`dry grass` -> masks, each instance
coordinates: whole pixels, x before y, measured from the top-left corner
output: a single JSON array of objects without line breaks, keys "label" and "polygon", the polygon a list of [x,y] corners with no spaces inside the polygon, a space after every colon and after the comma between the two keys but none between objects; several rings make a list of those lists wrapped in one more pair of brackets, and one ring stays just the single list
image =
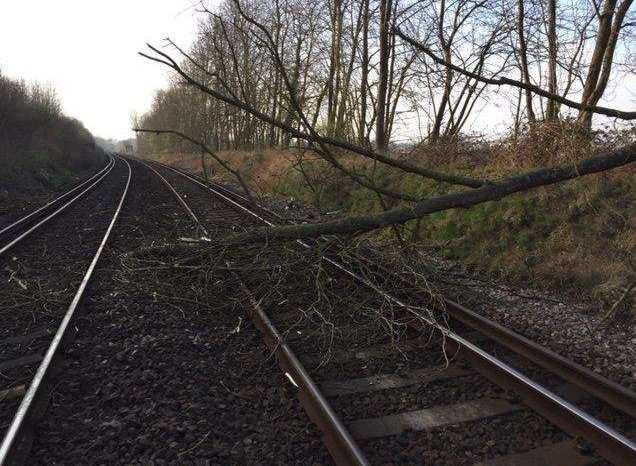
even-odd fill
[{"label": "dry grass", "polygon": [[[477,270],[534,286],[558,288],[589,299],[598,304],[598,309],[610,309],[624,294],[636,277],[636,186],[633,182],[636,166],[525,193],[463,211],[450,211],[429,217],[422,225],[421,237],[439,253],[463,261]],[[473,174],[494,179],[543,166],[552,166],[589,157],[596,151],[616,147],[632,136],[628,133],[602,134],[592,144],[568,124],[545,125],[533,133],[527,133],[518,138],[489,143],[479,141],[420,147],[408,156],[414,161],[445,170]],[[222,152],[218,154],[241,171],[257,192],[284,193],[312,203],[320,196],[306,194],[317,189],[327,192],[327,202],[319,208],[330,210],[335,202],[352,212],[366,211],[377,207],[367,192],[343,181],[324,163],[304,164],[300,167],[313,169],[309,175],[299,171],[299,151],[265,150],[252,152]],[[380,171],[389,186],[427,196],[434,195],[448,188],[411,177],[397,177]],[[199,154],[160,155],[159,160],[196,172],[201,171]],[[372,169],[369,161],[344,157],[343,162],[358,169]],[[636,307],[636,291],[631,290],[622,305],[626,310]],[[220,179],[231,181],[231,175],[216,171]],[[407,224],[406,232],[415,227]]]}]

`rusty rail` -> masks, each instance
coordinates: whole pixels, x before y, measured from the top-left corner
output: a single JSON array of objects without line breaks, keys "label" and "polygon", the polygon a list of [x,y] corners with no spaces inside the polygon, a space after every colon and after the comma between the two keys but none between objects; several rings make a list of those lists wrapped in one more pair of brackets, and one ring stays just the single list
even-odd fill
[{"label": "rusty rail", "polygon": [[[438,309],[447,311],[450,316],[487,336],[501,345],[524,357],[543,368],[548,370],[630,416],[636,418],[636,393],[621,385],[608,379],[585,367],[564,357],[548,348],[533,341],[473,311],[450,299],[442,297],[443,305]],[[381,271],[384,276],[389,275],[399,280],[406,285],[411,286],[413,284],[381,264],[373,262],[365,257],[356,255],[355,260],[363,261]],[[231,195],[248,203],[240,194],[232,192],[221,186],[215,186],[215,189],[222,190],[225,195]],[[280,216],[264,208],[263,212],[271,214],[282,220]],[[181,173],[187,177],[195,178],[188,174]],[[437,304],[429,299],[431,305]]]},{"label": "rusty rail", "polygon": [[[548,370],[621,411],[636,418],[636,393],[621,385],[608,379],[585,367],[568,359],[557,353],[473,311],[450,299],[443,297],[441,305],[433,300],[427,299],[430,305],[436,307],[441,311],[447,311],[449,315],[457,320],[487,336],[499,344],[524,357],[541,367]],[[411,287],[412,283],[402,276],[375,262],[371,263],[367,258],[357,256],[356,258],[378,269],[383,274],[392,276],[405,285]]]},{"label": "rusty rail", "polygon": [[504,362],[488,353],[469,341],[424,316],[397,298],[385,292],[368,280],[335,261],[327,258],[330,263],[366,286],[372,289],[389,301],[419,318],[414,325],[435,327],[445,338],[446,347],[456,351],[462,350],[462,356],[467,360],[483,375],[496,384],[517,393],[531,408],[574,437],[581,437],[591,442],[602,456],[618,465],[636,465],[636,443],[599,420],[588,414],[552,391],[535,382]]},{"label": "rusty rail", "polygon": [[[234,274],[235,278],[239,281],[241,290],[250,304],[248,312],[254,324],[262,334],[267,345],[276,357],[279,365],[284,373],[298,390],[297,395],[304,409],[310,418],[320,429],[324,436],[324,443],[336,463],[343,466],[365,466],[369,464],[364,455],[347,429],[337,416],[332,408],[302,364],[274,326],[264,311],[248,289],[240,280],[238,276]],[[140,162],[155,173],[164,182],[199,228],[205,228],[191,209],[168,180],[155,170],[147,162]]]},{"label": "rusty rail", "polygon": [[[440,326],[436,322],[423,318],[418,314],[422,321],[437,328],[455,349],[462,348],[464,356],[485,376],[497,384],[517,392],[530,407],[573,436],[581,436],[591,442],[604,457],[617,464],[636,464],[636,443],[627,438],[554,393],[531,380],[510,366],[484,351],[462,337]],[[452,316],[481,332],[501,344],[547,369],[630,415],[634,416],[636,394],[627,389],[488,319],[450,300],[445,299],[445,305]],[[230,204],[272,227],[275,223],[265,218],[272,211],[262,208],[258,214],[244,204],[253,205],[241,196],[215,183],[207,184],[193,176],[168,166],[163,165],[213,193]],[[332,258],[324,257],[325,261],[372,289],[408,312],[413,312],[412,308],[397,298],[388,294],[366,279]],[[306,248],[311,246],[297,239],[299,244]],[[274,215],[280,221],[280,216]]]},{"label": "rusty rail", "polygon": [[0,445],[0,466],[15,466],[24,462],[30,448],[32,430],[45,409],[52,377],[59,367],[64,346],[68,344],[73,337],[75,332],[72,323],[85,291],[117,220],[127,195],[131,179],[131,166],[125,161],[128,168],[128,178],[115,212],[98,248],[53,338],[36,372]]},{"label": "rusty rail", "polygon": [[338,465],[368,465],[369,463],[349,432],[337,416],[328,402],[291,349],[271,322],[259,304],[241,281],[241,288],[250,304],[249,313],[255,325],[263,335],[266,344],[275,355],[282,370],[290,377],[292,382],[298,389],[297,395],[305,410],[315,424],[320,428],[324,435],[327,448]]}]

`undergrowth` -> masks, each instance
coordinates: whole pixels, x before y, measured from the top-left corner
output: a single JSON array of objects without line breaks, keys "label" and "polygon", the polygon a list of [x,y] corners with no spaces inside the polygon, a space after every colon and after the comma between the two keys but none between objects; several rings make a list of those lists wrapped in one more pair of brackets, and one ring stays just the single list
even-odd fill
[{"label": "undergrowth", "polygon": [[[633,181],[636,169],[628,167],[514,195],[467,209],[455,209],[432,214],[419,221],[412,221],[401,227],[403,237],[449,259],[460,260],[476,272],[511,282],[542,288],[555,288],[595,302],[598,310],[610,310],[636,278],[636,216],[636,185]],[[493,180],[539,167],[559,165],[589,157],[598,151],[611,149],[631,140],[631,132],[599,132],[591,142],[589,135],[582,135],[568,122],[560,124],[547,124],[514,138],[506,138],[496,142],[462,141],[417,148],[408,156],[411,161],[441,170]],[[311,153],[294,150],[263,150],[256,155],[251,152],[229,152],[220,154],[242,171],[249,183],[260,191],[314,206],[324,212],[337,211],[342,214],[369,213],[381,209],[376,197]],[[407,174],[401,174],[368,161],[343,155],[341,159],[347,166],[371,176],[379,186],[422,198],[426,198],[453,191],[454,187]],[[636,301],[636,296],[631,295],[620,304],[624,309],[613,309],[613,317],[628,314]],[[199,172],[198,156],[181,155],[178,164]],[[376,234],[376,239],[385,240],[392,234],[390,228]],[[164,161],[175,162],[175,155],[164,155]],[[388,208],[398,201],[388,200]],[[218,176],[231,180],[219,171]]]}]

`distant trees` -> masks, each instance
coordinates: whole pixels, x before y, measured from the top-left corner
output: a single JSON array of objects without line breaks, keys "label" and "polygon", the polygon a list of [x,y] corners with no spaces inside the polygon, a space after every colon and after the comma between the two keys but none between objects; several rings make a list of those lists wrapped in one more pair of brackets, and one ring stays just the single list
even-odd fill
[{"label": "distant trees", "polygon": [[39,84],[28,85],[23,81],[16,81],[0,75],[0,130],[5,138],[20,138],[29,136],[29,129],[36,129],[62,117],[61,106],[53,88]]}]

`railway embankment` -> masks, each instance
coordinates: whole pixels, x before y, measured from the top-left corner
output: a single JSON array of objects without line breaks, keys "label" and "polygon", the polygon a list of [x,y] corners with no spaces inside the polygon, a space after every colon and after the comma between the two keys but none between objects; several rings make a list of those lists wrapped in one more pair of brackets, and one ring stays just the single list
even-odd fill
[{"label": "railway embankment", "polygon": [[2,166],[0,173],[0,223],[11,220],[60,194],[89,176],[106,163],[108,156],[95,145],[92,135],[79,121],[64,115],[54,89],[38,84],[29,84],[0,75],[0,162]]}]

